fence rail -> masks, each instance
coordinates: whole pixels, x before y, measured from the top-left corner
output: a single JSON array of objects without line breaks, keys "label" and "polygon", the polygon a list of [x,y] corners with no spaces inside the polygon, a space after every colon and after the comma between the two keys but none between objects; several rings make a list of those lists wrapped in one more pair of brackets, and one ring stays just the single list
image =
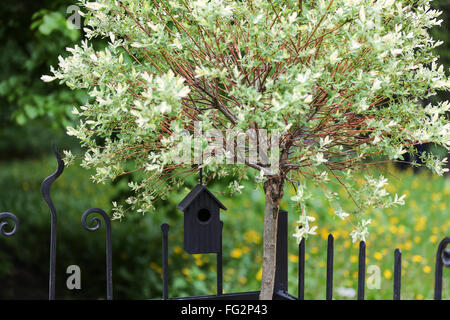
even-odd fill
[{"label": "fence rail", "polygon": [[[305,260],[306,242],[303,238],[298,247],[298,293],[297,298],[288,292],[288,213],[280,210],[278,220],[276,268],[274,292],[273,298],[277,300],[303,300],[305,295]],[[255,300],[259,298],[259,291],[241,292],[223,294],[223,265],[222,238],[223,222],[220,220],[219,249],[217,253],[217,289],[216,294],[211,295],[184,297],[175,297],[169,298],[169,233],[170,227],[167,223],[161,224],[162,238],[163,291],[162,300],[184,300]],[[41,189],[42,195],[50,210],[51,218],[50,243],[49,293],[49,300],[55,300],[55,280],[57,212],[50,196],[51,185],[60,177],[64,169],[64,163],[53,145],[53,150],[58,164],[57,170],[43,181]],[[92,208],[85,211],[81,217],[81,224],[87,231],[94,232],[100,229],[102,220],[92,214],[99,214],[103,219],[106,230],[106,299],[113,300],[113,290],[112,241],[111,220],[106,212],[98,208]],[[440,242],[436,253],[434,299],[442,300],[443,267],[450,267],[450,248],[446,248],[450,242],[450,237],[446,237]],[[325,300],[333,300],[334,247],[334,236],[329,233],[327,245],[326,280]],[[357,300],[364,300],[365,296],[366,258],[366,243],[362,240],[359,244],[358,269],[358,279]],[[19,220],[17,216],[9,212],[1,212],[0,217],[0,233],[8,238],[19,231]],[[402,252],[397,248],[394,252],[393,300],[401,300],[401,286]]]}]

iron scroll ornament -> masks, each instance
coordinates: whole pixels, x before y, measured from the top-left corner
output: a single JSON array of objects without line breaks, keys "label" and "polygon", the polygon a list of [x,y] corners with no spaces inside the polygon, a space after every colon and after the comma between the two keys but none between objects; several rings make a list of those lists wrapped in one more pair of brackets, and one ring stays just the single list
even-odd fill
[{"label": "iron scroll ornament", "polygon": [[56,180],[63,172],[64,168],[64,163],[54,144],[52,144],[52,149],[57,161],[58,168],[53,174],[49,176],[42,182],[41,189],[42,196],[49,207],[51,214],[51,228],[50,251],[50,264],[49,287],[49,300],[55,300],[55,276],[56,254],[56,229],[57,219],[56,210],[50,196],[50,190],[51,186]]},{"label": "iron scroll ornament", "polygon": [[447,247],[450,243],[450,237],[445,237],[440,243],[437,252],[436,256],[435,277],[435,287],[434,300],[442,300],[442,293],[443,271],[443,267],[450,267],[450,251]]},{"label": "iron scroll ornament", "polygon": [[[14,235],[17,231],[18,230],[19,222],[18,218],[13,214],[8,212],[4,212],[0,213],[0,231],[3,236],[10,236]],[[9,222],[4,219],[11,219],[14,223],[13,229],[10,231],[5,231],[5,227],[9,225]]]},{"label": "iron scroll ornament", "polygon": [[100,214],[103,218],[105,222],[106,230],[106,264],[107,296],[107,300],[113,300],[112,277],[112,252],[111,229],[111,220],[104,210],[97,208],[92,208],[84,212],[81,219],[81,223],[85,229],[91,232],[95,232],[100,228],[101,224],[101,220],[97,217],[94,216],[90,218],[90,222],[91,222],[93,226],[89,226],[87,220],[89,215],[95,213]]}]

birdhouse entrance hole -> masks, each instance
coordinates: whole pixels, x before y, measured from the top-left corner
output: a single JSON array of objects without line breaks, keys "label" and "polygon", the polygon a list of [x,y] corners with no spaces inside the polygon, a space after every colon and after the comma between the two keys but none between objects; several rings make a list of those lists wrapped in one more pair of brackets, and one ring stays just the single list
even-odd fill
[{"label": "birdhouse entrance hole", "polygon": [[198,220],[203,223],[207,223],[211,218],[211,213],[208,209],[204,208],[198,211],[197,216]]}]

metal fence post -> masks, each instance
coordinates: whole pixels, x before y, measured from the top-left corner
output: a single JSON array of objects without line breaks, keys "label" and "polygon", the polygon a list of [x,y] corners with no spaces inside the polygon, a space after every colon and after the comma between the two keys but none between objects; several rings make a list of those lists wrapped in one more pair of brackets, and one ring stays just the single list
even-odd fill
[{"label": "metal fence post", "polygon": [[161,225],[162,234],[163,236],[162,241],[163,257],[163,300],[167,300],[168,298],[168,233],[170,228],[169,224],[165,223]]},{"label": "metal fence post", "polygon": [[397,248],[394,252],[394,287],[393,291],[394,291],[393,295],[393,299],[396,300],[400,300],[401,296],[401,273],[402,255],[400,249]]},{"label": "metal fence post", "polygon": [[220,236],[219,251],[217,254],[217,295],[219,296],[223,294],[223,242],[222,244],[223,236],[223,223],[224,222],[220,221]]},{"label": "metal fence post", "polygon": [[365,290],[365,283],[366,261],[366,245],[365,241],[361,241],[359,245],[359,251],[358,272],[358,290],[357,299],[360,300],[364,300]]},{"label": "metal fence post", "polygon": [[328,237],[327,248],[327,263],[326,268],[327,266],[326,281],[326,300],[332,300],[333,292],[333,279],[334,257],[334,236],[330,233]]}]

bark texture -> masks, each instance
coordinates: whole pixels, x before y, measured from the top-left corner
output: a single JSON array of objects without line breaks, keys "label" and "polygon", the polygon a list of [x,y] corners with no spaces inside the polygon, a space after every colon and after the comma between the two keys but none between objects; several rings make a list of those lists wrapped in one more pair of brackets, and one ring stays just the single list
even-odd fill
[{"label": "bark texture", "polygon": [[264,231],[263,264],[263,268],[261,285],[260,300],[271,300],[273,297],[276,263],[277,224],[280,205],[281,200],[283,196],[284,178],[277,176],[279,177],[272,177],[265,182],[264,189],[266,202],[265,206],[264,223]]}]

